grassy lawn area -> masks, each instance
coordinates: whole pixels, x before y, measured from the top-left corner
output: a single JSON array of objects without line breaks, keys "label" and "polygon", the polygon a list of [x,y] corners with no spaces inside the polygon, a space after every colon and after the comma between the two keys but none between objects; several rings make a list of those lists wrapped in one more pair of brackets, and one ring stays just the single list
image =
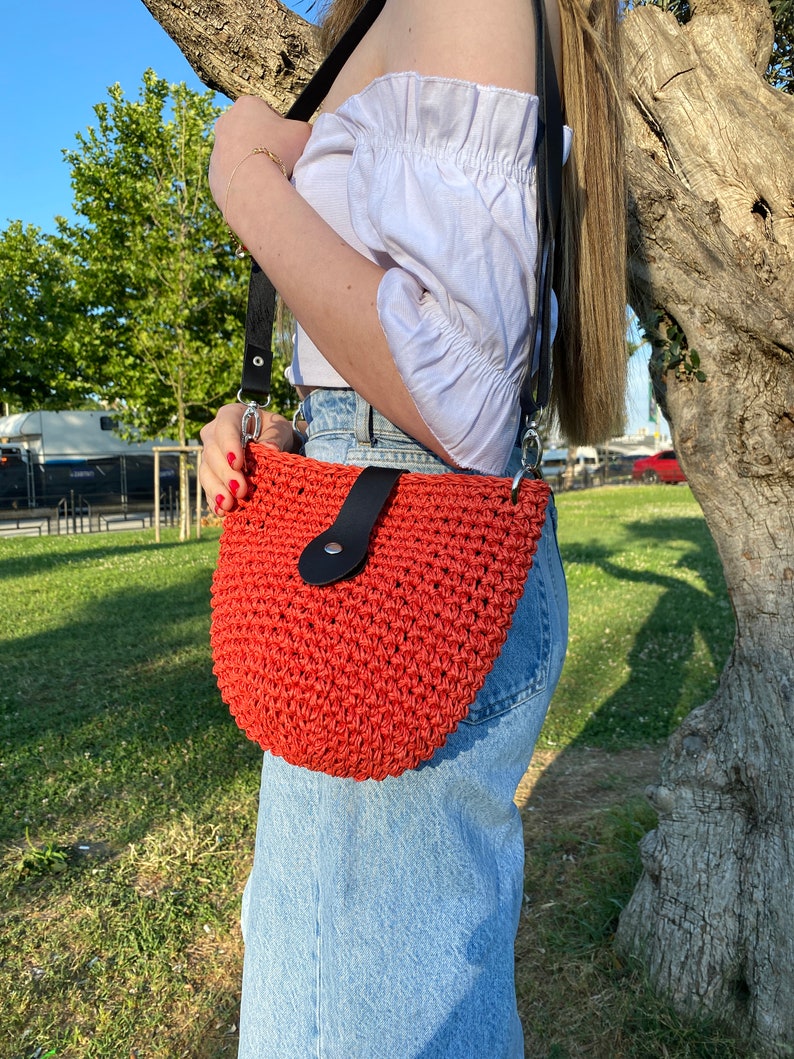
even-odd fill
[{"label": "grassy lawn area", "polygon": [[[233,1057],[240,958],[239,903],[253,845],[260,752],[237,730],[217,696],[208,655],[209,588],[218,534],[180,546],[172,535],[156,546],[151,532],[0,541],[2,670],[0,686],[0,1059],[172,1059]],[[559,497],[561,542],[569,576],[572,632],[569,659],[540,747],[564,757],[588,746],[609,754],[658,744],[688,710],[712,693],[732,640],[732,618],[713,544],[687,487],[603,488]],[[518,937],[519,996],[528,1034],[527,1055],[550,1059],[732,1056],[731,1045],[706,1028],[683,1027],[645,992],[635,973],[616,964],[609,943],[618,909],[630,893],[639,870],[635,841],[654,823],[648,808],[616,789],[596,811],[536,827],[528,804],[527,911]]]},{"label": "grassy lawn area", "polygon": [[700,511],[687,486],[615,487],[563,494],[557,501],[560,512],[560,542],[570,594],[570,640],[565,669],[544,730],[540,745],[564,747],[574,742],[615,750],[665,739],[689,711],[711,695],[733,642],[733,618],[717,553]]}]

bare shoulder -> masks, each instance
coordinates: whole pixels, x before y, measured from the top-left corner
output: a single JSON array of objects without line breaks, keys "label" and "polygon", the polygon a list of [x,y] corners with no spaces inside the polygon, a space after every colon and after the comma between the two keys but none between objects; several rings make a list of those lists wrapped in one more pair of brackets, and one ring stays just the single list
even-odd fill
[{"label": "bare shoulder", "polygon": [[[383,10],[338,77],[325,102],[326,110],[335,110],[349,97],[359,92],[374,79],[388,73],[408,71],[493,85],[533,93],[536,89],[535,40],[535,0],[387,0]],[[558,0],[544,0],[557,67],[560,72],[561,35]]]},{"label": "bare shoulder", "polygon": [[[411,70],[422,74],[451,77],[530,92],[535,92],[535,0],[388,0],[383,14],[382,37],[384,73]],[[559,53],[560,27],[557,0],[544,0],[554,51]]]}]

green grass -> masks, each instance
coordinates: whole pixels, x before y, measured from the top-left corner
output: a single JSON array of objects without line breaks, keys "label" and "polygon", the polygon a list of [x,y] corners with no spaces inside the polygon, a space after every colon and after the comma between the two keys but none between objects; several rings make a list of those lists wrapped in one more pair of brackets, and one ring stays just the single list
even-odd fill
[{"label": "green grass", "polygon": [[[209,587],[217,536],[180,545],[169,534],[159,546],[149,531],[98,536],[0,541],[2,679],[0,693],[0,1059],[115,1059],[136,1054],[142,1059],[215,1059],[234,1055],[240,966],[239,903],[253,845],[260,752],[240,735],[217,696],[208,653]],[[667,733],[685,711],[710,694],[729,647],[733,627],[712,543],[688,489],[656,487],[567,494],[559,499],[562,544],[570,579],[572,635],[568,666],[544,736],[546,746],[588,745],[616,749],[653,742]],[[636,837],[652,822],[646,809],[631,809],[629,822],[607,826],[599,815],[575,832],[549,834],[528,857],[528,891],[553,901],[547,921],[537,900],[521,929],[519,958],[521,1006],[538,1056],[618,1056],[602,1042],[630,1038],[637,1015],[637,979],[615,965],[608,942],[616,913],[637,878]],[[623,1056],[709,1057],[713,1034],[682,1027],[643,993],[645,1051],[622,1051]],[[573,979],[584,983],[586,996],[602,993],[598,1022],[580,1017],[584,994],[571,989]],[[577,871],[558,871],[565,850],[574,857]],[[543,1018],[554,1021],[555,1034],[538,1033]],[[622,999],[628,981],[633,1002],[629,1013]],[[539,947],[549,955],[536,975]]]},{"label": "green grass", "polygon": [[528,826],[525,902],[517,940],[517,993],[525,1031],[526,1054],[533,1059],[753,1059],[754,1055],[717,1024],[684,1022],[648,988],[639,968],[621,965],[610,945],[620,911],[630,896],[640,871],[637,842],[654,824],[654,814],[643,800],[632,799],[564,829]]},{"label": "green grass", "polygon": [[[209,585],[218,536],[180,546],[171,535],[158,547],[149,531],[121,535],[5,541],[0,552],[3,595],[0,784],[0,842],[5,846],[0,982],[0,1057],[28,1059],[41,1050],[82,1059],[128,1056],[167,1057],[233,1054],[230,1031],[236,1019],[239,897],[253,840],[260,754],[240,734],[217,697],[208,652]],[[47,849],[64,857],[67,871],[47,871]],[[41,854],[32,868],[26,832]]]},{"label": "green grass", "polygon": [[611,749],[647,744],[666,738],[689,711],[712,695],[733,641],[733,619],[717,553],[704,521],[688,487],[659,486],[634,488],[614,487],[561,495],[558,499],[561,549],[565,563],[570,597],[570,644],[565,668],[540,745],[563,747],[575,742]]}]

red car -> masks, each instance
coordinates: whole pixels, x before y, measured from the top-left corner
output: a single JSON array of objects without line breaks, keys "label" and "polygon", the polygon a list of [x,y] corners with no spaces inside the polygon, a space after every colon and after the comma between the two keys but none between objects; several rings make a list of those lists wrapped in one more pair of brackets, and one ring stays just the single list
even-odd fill
[{"label": "red car", "polygon": [[679,464],[673,449],[659,452],[651,456],[639,459],[634,463],[632,473],[633,479],[647,483],[679,483],[687,480]]}]

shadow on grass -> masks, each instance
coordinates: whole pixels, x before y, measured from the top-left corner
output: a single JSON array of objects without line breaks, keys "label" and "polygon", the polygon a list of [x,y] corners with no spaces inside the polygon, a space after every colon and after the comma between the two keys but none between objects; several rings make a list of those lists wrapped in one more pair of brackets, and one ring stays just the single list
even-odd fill
[{"label": "shadow on grass", "polygon": [[[3,556],[0,560],[0,579],[19,577],[41,578],[51,571],[86,562],[93,563],[116,558],[122,550],[125,554],[146,553],[155,550],[166,552],[185,547],[177,541],[154,544],[152,540],[122,540],[124,534],[104,534],[114,542],[100,547],[78,547],[76,541],[96,541],[96,535],[76,537],[72,535],[52,538],[12,539],[9,544],[18,546],[19,554]],[[51,540],[76,545],[66,551],[45,548]],[[42,550],[34,552],[24,547],[32,543],[40,545]]]},{"label": "shadow on grass", "polygon": [[[578,761],[591,747],[618,754],[632,747],[654,747],[659,749],[686,714],[710,696],[729,653],[734,631],[721,565],[715,546],[702,517],[672,517],[659,524],[636,520],[623,524],[631,554],[677,542],[679,553],[667,572],[632,568],[615,561],[618,552],[627,552],[625,545],[612,551],[596,544],[578,542],[562,547],[563,563],[591,564],[630,591],[634,585],[653,585],[660,589],[656,603],[636,631],[627,654],[628,676],[621,686],[603,700],[574,737],[536,780],[529,804],[543,802],[547,790],[556,789],[562,776],[571,790],[576,790],[576,776],[568,761]],[[581,652],[567,659],[563,677],[575,686],[588,687],[593,659]],[[700,640],[707,655],[707,670],[715,676],[705,676],[702,669],[693,677],[691,665]],[[643,774],[640,785],[625,792],[629,796],[641,794],[648,777]],[[687,574],[696,573],[705,587],[696,587]],[[687,547],[680,555],[680,542]]]},{"label": "shadow on grass", "polygon": [[[707,698],[710,688],[703,676],[691,673],[699,640],[707,656],[699,663],[718,675],[726,662],[734,634],[721,565],[713,541],[702,518],[679,517],[667,519],[657,528],[639,520],[624,525],[633,549],[663,548],[668,541],[687,542],[687,549],[666,572],[630,569],[613,561],[611,554],[595,545],[575,546],[576,561],[592,564],[630,591],[634,585],[652,585],[661,589],[657,602],[635,634],[626,662],[630,672],[624,683],[598,707],[571,745],[626,746],[628,742],[655,742],[669,736],[688,712]],[[590,659],[580,656],[567,672],[566,680],[587,682]],[[704,588],[693,585],[690,572],[701,578]]]}]

